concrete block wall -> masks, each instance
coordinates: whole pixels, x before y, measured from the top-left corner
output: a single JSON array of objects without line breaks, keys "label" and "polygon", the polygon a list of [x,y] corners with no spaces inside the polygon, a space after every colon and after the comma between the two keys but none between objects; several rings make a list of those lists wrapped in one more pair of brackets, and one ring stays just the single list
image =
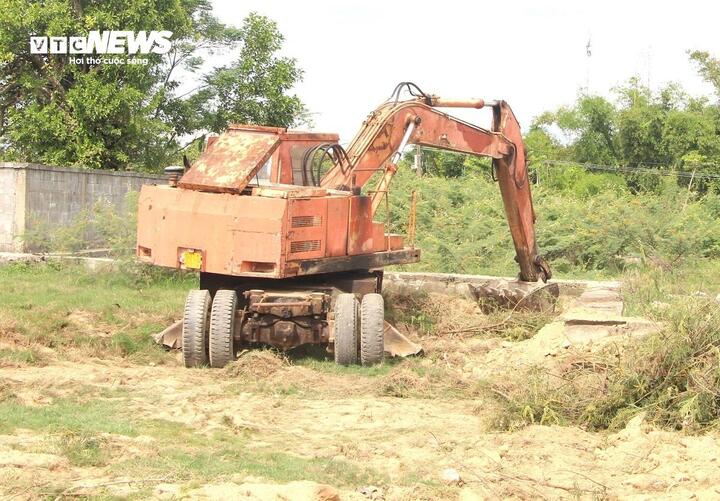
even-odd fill
[{"label": "concrete block wall", "polygon": [[0,251],[13,251],[18,252],[26,250],[21,238],[22,234],[37,224],[47,225],[51,227],[64,226],[72,223],[83,209],[90,209],[99,201],[109,202],[119,209],[123,206],[127,193],[131,191],[137,191],[145,184],[156,184],[166,182],[163,176],[150,175],[128,172],[59,168],[36,164],[1,162],[0,167]]}]

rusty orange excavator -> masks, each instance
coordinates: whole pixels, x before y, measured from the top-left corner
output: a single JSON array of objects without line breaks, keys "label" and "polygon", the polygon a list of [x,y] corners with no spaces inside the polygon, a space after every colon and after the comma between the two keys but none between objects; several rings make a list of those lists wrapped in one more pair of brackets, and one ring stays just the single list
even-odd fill
[{"label": "rusty orange excavator", "polygon": [[[281,128],[235,125],[208,142],[205,150],[195,163],[171,172],[169,186],[143,186],[139,200],[137,257],[142,261],[166,267],[200,271],[200,289],[189,291],[180,328],[184,365],[222,367],[233,359],[240,346],[262,343],[286,350],[305,344],[326,344],[338,364],[370,364],[381,361],[388,345],[382,290],[383,266],[418,262],[421,251],[414,246],[414,204],[411,209],[408,245],[401,235],[386,233],[385,224],[373,219],[387,193],[404,147],[411,144],[492,158],[493,173],[499,184],[523,282],[549,279],[551,272],[537,250],[534,226],[535,220],[521,129],[512,111],[505,101],[449,100],[426,94],[413,84],[405,81],[397,86],[390,99],[370,114],[347,149],[340,147],[337,135],[291,131]],[[439,108],[479,108],[492,107],[492,127],[489,131],[441,112]],[[399,98],[407,90],[410,99]]]}]

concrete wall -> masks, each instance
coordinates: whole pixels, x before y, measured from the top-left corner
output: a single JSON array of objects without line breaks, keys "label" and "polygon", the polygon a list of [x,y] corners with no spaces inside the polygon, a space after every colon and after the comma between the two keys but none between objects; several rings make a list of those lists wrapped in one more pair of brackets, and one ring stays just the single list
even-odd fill
[{"label": "concrete wall", "polygon": [[58,168],[35,164],[16,163],[0,162],[0,251],[20,251],[25,250],[19,237],[36,224],[47,225],[54,227],[67,225],[75,221],[80,211],[92,208],[98,201],[105,200],[121,210],[128,191],[138,191],[143,184],[155,184],[165,182],[164,177],[127,172]]},{"label": "concrete wall", "polygon": [[16,251],[21,249],[21,243],[17,238],[24,230],[24,217],[25,173],[24,169],[10,167],[0,168],[0,251]]}]

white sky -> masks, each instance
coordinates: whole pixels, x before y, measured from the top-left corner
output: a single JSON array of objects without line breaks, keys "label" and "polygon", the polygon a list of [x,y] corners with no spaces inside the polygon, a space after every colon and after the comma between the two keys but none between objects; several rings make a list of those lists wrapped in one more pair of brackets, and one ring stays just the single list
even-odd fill
[{"label": "white sky", "polygon": [[[340,133],[343,144],[350,140],[368,113],[385,99],[399,81],[413,81],[426,92],[447,97],[476,97],[508,100],[525,129],[539,113],[572,103],[589,77],[590,91],[611,97],[611,88],[636,74],[656,89],[669,81],[679,82],[689,94],[711,94],[712,88],[700,80],[685,51],[699,48],[720,56],[720,2],[691,0],[679,1],[547,1],[535,0],[482,2],[447,0],[426,1],[330,0],[213,0],[214,12],[223,23],[239,26],[248,12],[255,11],[276,21],[285,38],[284,54],[296,58],[305,78],[295,89],[310,111],[317,131]],[[472,111],[457,115],[485,126],[489,125],[486,117]],[[585,46],[591,38],[592,56],[588,59]]]}]

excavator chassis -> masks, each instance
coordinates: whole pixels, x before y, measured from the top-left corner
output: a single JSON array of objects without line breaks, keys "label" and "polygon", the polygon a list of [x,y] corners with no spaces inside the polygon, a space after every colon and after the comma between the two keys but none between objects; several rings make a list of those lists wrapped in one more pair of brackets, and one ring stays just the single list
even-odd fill
[{"label": "excavator chassis", "polygon": [[187,298],[183,319],[161,333],[158,341],[172,348],[182,347],[185,364],[189,367],[208,365],[219,368],[234,360],[236,352],[245,347],[268,345],[283,350],[290,350],[302,345],[325,345],[337,363],[344,365],[359,363],[369,366],[382,360],[384,353],[394,356],[405,356],[419,354],[423,348],[409,340],[384,320],[384,303],[380,293],[382,286],[382,270],[329,273],[283,280],[239,277],[208,273],[200,273],[200,289],[190,291]]},{"label": "excavator chassis", "polygon": [[238,300],[235,315],[234,341],[237,346],[261,343],[283,350],[289,350],[305,344],[332,344],[333,307],[338,295],[352,292],[360,302],[365,294],[380,293],[382,285],[382,271],[361,271],[357,272],[341,272],[278,280],[272,279],[235,277],[201,272],[200,289],[208,290],[213,298],[219,290],[235,290]]}]

